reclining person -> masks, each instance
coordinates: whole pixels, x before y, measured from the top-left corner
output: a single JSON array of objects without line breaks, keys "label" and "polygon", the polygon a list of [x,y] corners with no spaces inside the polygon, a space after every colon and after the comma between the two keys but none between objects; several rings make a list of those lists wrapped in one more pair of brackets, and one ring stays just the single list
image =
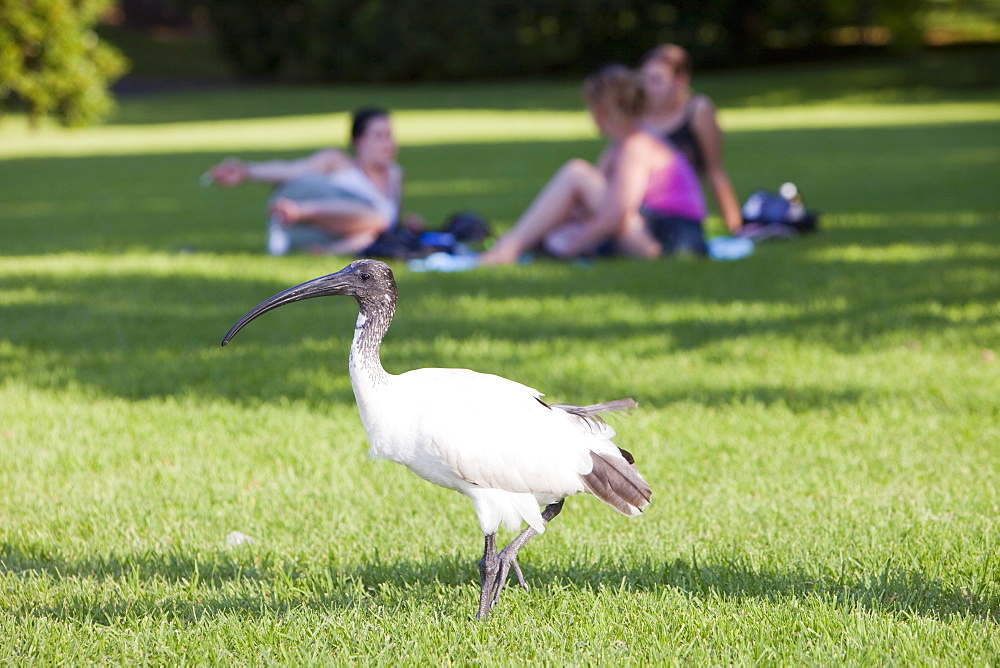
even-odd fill
[{"label": "reclining person", "polygon": [[275,184],[268,208],[270,216],[268,242],[268,251],[274,255],[283,255],[293,248],[310,248],[316,252],[349,255],[357,254],[369,246],[384,232],[394,227],[399,217],[402,188],[402,171],[396,161],[398,150],[387,110],[366,107],[355,112],[352,121],[350,154],[335,148],[322,149],[303,159],[250,162],[231,157],[207,172],[213,182],[230,188],[249,180]]}]

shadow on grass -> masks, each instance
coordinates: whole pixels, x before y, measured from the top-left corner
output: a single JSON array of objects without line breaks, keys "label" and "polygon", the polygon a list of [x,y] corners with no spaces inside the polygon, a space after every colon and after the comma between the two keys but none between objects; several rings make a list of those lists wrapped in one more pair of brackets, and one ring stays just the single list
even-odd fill
[{"label": "shadow on grass", "polygon": [[[843,608],[858,608],[884,614],[907,616],[915,615],[942,620],[955,616],[973,616],[995,624],[1000,623],[1000,598],[994,593],[983,595],[948,585],[938,578],[928,577],[921,572],[894,567],[888,563],[880,570],[864,572],[849,576],[842,573],[837,577],[821,576],[801,570],[776,570],[753,567],[738,563],[702,563],[692,560],[677,559],[668,563],[650,563],[646,567],[623,574],[624,588],[648,589],[659,584],[677,588],[699,598],[718,597],[729,599],[754,599],[779,602],[785,599],[817,598]],[[600,568],[590,574],[589,587],[601,587]]]},{"label": "shadow on grass", "polygon": [[[588,356],[601,349],[618,351],[639,365],[682,351],[700,351],[708,362],[728,363],[735,353],[718,345],[745,339],[753,342],[749,355],[772,339],[852,353],[889,341],[919,347],[922,338],[987,331],[1000,326],[1000,312],[983,306],[995,302],[997,285],[989,280],[994,262],[990,257],[935,257],[891,264],[812,259],[813,241],[805,240],[798,246],[761,249],[758,258],[726,265],[665,260],[649,264],[609,262],[588,270],[553,263],[520,273],[479,271],[463,276],[400,274],[401,306],[382,352],[386,368],[394,373],[425,366],[458,366],[499,373],[528,364],[520,354],[543,355],[571,363],[577,350]],[[5,307],[0,360],[9,375],[43,388],[84,387],[101,394],[131,399],[187,395],[266,403],[282,397],[319,404],[354,401],[345,370],[357,307],[351,299],[313,300],[269,314],[252,324],[225,350],[218,348],[222,336],[245,311],[288,285],[259,279],[219,279],[180,275],[158,276],[119,272],[73,278],[11,275],[0,279],[0,291],[29,298],[11,299]],[[862,389],[801,389],[793,402],[802,409],[858,400]],[[790,399],[786,391],[762,385],[738,396],[703,396],[707,403],[753,400],[766,404]],[[531,305],[548,301],[558,310],[567,297],[596,305],[594,314],[560,312],[547,318]],[[665,385],[644,400],[662,404],[684,399]],[[618,302],[632,305],[624,314],[602,313]],[[913,233],[937,238],[942,228],[930,226]],[[971,233],[990,236],[985,226],[971,226]]]},{"label": "shadow on grass", "polygon": [[[472,614],[477,598],[478,578],[476,557],[438,556],[422,561],[385,562],[378,560],[339,570],[310,562],[305,565],[242,549],[236,552],[112,554],[71,562],[36,547],[26,551],[10,544],[0,545],[0,571],[31,580],[42,578],[53,584],[112,583],[116,595],[109,597],[96,592],[63,595],[60,602],[23,604],[18,614],[113,625],[125,620],[154,616],[193,622],[207,617],[281,615],[295,610],[324,612],[333,609],[393,611],[442,599],[437,593],[443,588],[458,587],[468,591],[468,610],[456,603],[447,614]],[[944,621],[954,617],[973,617],[995,624],[1000,623],[1000,599],[994,591],[969,591],[916,571],[891,566],[851,575],[820,576],[800,570],[771,570],[736,563],[706,563],[677,559],[671,562],[649,562],[637,567],[571,561],[568,565],[535,567],[524,561],[525,575],[535,597],[544,597],[549,587],[578,589],[591,592],[594,596],[643,593],[674,587],[697,599],[756,600],[778,604],[787,599],[817,600],[838,609],[856,609],[908,618],[915,616]],[[507,597],[516,586],[516,581],[509,581]]]}]

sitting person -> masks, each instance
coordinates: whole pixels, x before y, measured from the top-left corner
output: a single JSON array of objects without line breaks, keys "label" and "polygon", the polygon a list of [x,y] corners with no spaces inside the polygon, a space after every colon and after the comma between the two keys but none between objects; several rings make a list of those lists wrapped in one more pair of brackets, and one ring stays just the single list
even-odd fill
[{"label": "sitting person", "polygon": [[314,251],[337,254],[356,254],[368,247],[384,232],[395,226],[399,215],[403,174],[395,159],[398,151],[387,111],[376,108],[366,108],[354,112],[351,130],[351,155],[337,149],[323,149],[305,158],[287,161],[246,162],[235,158],[226,159],[207,173],[213,181],[229,188],[248,180],[276,184],[269,203],[270,221],[267,251],[274,255],[283,255],[293,248],[311,247]]},{"label": "sitting person", "polygon": [[683,251],[703,255],[707,252],[702,229],[705,207],[697,176],[684,157],[660,139],[642,129],[646,97],[638,74],[622,65],[608,65],[586,79],[583,92],[588,109],[601,133],[611,141],[595,166],[581,159],[570,160],[555,174],[514,226],[478,259],[481,266],[514,263],[521,254],[539,245],[553,255],[564,258],[613,251],[632,257],[647,258]]},{"label": "sitting person", "polygon": [[645,58],[640,68],[649,102],[644,124],[652,132],[664,138],[685,155],[698,174],[707,181],[713,193],[721,215],[731,234],[737,234],[743,225],[740,207],[722,159],[723,136],[717,120],[714,105],[706,95],[692,95],[690,90],[691,68],[689,54],[681,47],[670,43],[655,48]]}]

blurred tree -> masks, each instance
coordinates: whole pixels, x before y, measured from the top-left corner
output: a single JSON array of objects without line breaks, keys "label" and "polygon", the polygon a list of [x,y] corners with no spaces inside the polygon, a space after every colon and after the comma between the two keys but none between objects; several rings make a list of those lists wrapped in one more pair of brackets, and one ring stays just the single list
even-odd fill
[{"label": "blurred tree", "polygon": [[605,61],[635,63],[656,43],[673,42],[686,46],[698,66],[726,66],[833,57],[877,51],[908,50],[921,45],[926,29],[924,19],[931,6],[960,9],[974,5],[996,6],[1000,0],[531,0],[255,0],[147,0],[184,3],[201,8],[212,23],[224,52],[242,74],[255,76],[292,75],[339,81],[390,81],[579,74]]},{"label": "blurred tree", "polygon": [[127,63],[117,50],[101,42],[92,29],[103,12],[113,4],[112,0],[0,0],[0,112],[16,104],[26,106],[34,125],[45,115],[51,115],[66,126],[78,126],[94,122],[105,116],[114,105],[107,87],[126,70]]}]

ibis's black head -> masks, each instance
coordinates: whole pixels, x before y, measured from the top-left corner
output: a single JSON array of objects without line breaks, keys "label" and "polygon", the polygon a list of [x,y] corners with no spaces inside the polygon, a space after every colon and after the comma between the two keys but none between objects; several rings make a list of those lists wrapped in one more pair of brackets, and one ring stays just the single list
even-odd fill
[{"label": "ibis's black head", "polygon": [[314,279],[279,293],[261,303],[241,318],[228,332],[222,342],[223,347],[248,323],[264,313],[289,303],[317,297],[332,295],[343,295],[355,297],[363,313],[369,313],[375,311],[387,311],[390,319],[395,309],[397,290],[393,274],[389,266],[379,260],[361,259],[353,262],[340,271]]}]

